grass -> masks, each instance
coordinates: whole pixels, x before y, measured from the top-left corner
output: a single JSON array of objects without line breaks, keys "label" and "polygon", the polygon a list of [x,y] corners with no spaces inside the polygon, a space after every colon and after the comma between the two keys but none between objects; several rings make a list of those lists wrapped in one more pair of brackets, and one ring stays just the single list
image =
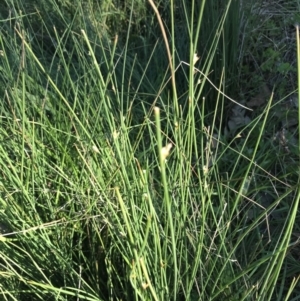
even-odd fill
[{"label": "grass", "polygon": [[[238,1],[215,2],[181,1],[175,3],[127,1],[122,5],[112,1],[78,1],[77,6],[51,1],[26,2],[6,1],[1,8],[3,12],[0,38],[2,97],[0,137],[0,218],[0,295],[3,300],[277,300],[299,300],[299,212],[299,151],[298,110],[288,102],[290,91],[267,93],[263,102],[237,100],[239,86],[248,77],[240,72],[245,66],[237,50],[242,35],[245,44],[252,42],[240,12],[257,8],[255,3],[241,11]],[[245,52],[243,58],[247,61],[249,55]],[[297,40],[297,54],[300,48]]]}]

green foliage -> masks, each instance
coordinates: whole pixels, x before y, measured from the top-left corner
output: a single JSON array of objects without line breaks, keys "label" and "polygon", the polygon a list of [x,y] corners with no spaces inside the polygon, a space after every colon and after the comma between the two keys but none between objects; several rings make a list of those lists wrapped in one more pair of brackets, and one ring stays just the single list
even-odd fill
[{"label": "green foliage", "polygon": [[[255,80],[263,82],[263,77],[245,64],[237,65],[241,7],[239,1],[156,1],[159,17],[147,1],[79,1],[6,1],[1,10],[2,23],[0,39],[3,106],[0,121],[0,266],[1,299],[7,300],[288,300],[299,295],[296,287],[299,277],[297,226],[299,198],[298,141],[295,137],[295,113],[283,100],[277,105],[270,96],[262,110],[252,115],[238,103],[227,119],[227,104],[237,92],[236,76],[242,70]],[[280,74],[292,71],[292,65],[280,59],[279,51],[267,45],[262,52],[263,63],[260,69],[269,73],[275,68]],[[276,132],[273,125],[275,120],[289,126],[287,131]],[[224,127],[230,122],[236,122],[226,136]],[[160,15],[164,23],[157,22]]]},{"label": "green foliage", "polygon": [[[244,14],[245,22],[244,20],[242,42],[244,54],[241,61],[242,67],[239,79],[241,82],[240,87],[248,91],[252,90],[256,93],[255,89],[262,86],[267,83],[271,87],[275,87],[275,91],[279,99],[285,97],[287,93],[293,92],[296,88],[294,83],[297,76],[297,72],[295,50],[295,34],[293,29],[297,21],[297,5],[296,1],[285,2],[282,6],[279,1],[274,1],[273,5],[268,5],[267,1],[260,3],[255,1],[245,6]],[[246,67],[248,72],[243,72]]]}]

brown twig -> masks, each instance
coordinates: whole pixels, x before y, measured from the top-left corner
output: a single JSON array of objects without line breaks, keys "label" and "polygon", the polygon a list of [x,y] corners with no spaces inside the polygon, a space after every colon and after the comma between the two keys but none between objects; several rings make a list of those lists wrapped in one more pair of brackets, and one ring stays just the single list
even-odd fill
[{"label": "brown twig", "polygon": [[173,91],[175,94],[176,96],[176,89],[175,76],[174,67],[172,61],[172,57],[168,41],[165,29],[159,12],[153,0],[148,0],[154,11],[158,20],[162,33],[166,48],[168,57],[170,70],[171,74],[171,78]]}]

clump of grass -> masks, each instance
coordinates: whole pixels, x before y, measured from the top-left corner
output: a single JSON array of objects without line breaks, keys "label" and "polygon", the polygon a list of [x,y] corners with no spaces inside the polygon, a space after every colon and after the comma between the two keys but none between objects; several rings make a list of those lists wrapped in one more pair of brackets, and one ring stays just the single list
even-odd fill
[{"label": "clump of grass", "polygon": [[[277,172],[273,170],[279,162],[273,141],[267,137],[270,108],[273,104],[271,96],[264,111],[230,136],[224,134],[222,115],[229,97],[226,88],[227,78],[231,73],[230,68],[236,54],[228,45],[228,32],[238,20],[230,0],[220,7],[203,4],[180,2],[181,11],[171,2],[166,23],[161,22],[160,9],[151,1],[157,19],[155,37],[165,36],[164,40],[153,44],[153,37],[136,37],[144,42],[141,50],[132,49],[131,24],[135,18],[134,9],[136,2],[132,1],[126,20],[128,25],[126,36],[110,37],[109,26],[105,33],[95,25],[97,17],[102,15],[96,4],[91,1],[77,7],[75,17],[70,21],[59,7],[55,16],[71,26],[61,31],[46,22],[43,25],[54,42],[52,50],[45,55],[43,44],[31,39],[34,32],[29,13],[13,10],[17,23],[10,19],[6,21],[0,41],[3,65],[2,71],[4,104],[1,110],[1,138],[0,153],[1,175],[0,222],[1,262],[1,296],[8,300],[70,300],[288,300],[296,291],[298,267],[295,263],[297,210],[299,201],[298,184],[298,170]],[[218,58],[217,50],[222,52],[222,63],[212,81],[210,73]],[[197,53],[206,31],[209,37],[206,47],[206,58]],[[114,20],[106,17],[97,21],[115,28]],[[184,40],[179,38],[184,26],[176,27],[181,21],[188,30]],[[213,95],[217,95],[213,104],[206,104]],[[213,20],[213,30],[208,32],[209,20]],[[147,48],[148,43],[155,46],[150,52]],[[213,19],[208,18],[204,13],[211,12]],[[143,11],[142,2],[138,8]],[[206,94],[212,88],[214,93]]]}]

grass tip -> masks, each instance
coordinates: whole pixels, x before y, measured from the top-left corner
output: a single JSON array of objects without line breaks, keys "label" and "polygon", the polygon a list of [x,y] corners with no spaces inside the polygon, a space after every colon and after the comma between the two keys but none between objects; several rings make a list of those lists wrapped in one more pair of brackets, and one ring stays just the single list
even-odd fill
[{"label": "grass tip", "polygon": [[164,147],[162,148],[161,153],[161,154],[163,161],[169,156],[170,152],[171,149],[173,145],[170,143],[169,143]]}]

